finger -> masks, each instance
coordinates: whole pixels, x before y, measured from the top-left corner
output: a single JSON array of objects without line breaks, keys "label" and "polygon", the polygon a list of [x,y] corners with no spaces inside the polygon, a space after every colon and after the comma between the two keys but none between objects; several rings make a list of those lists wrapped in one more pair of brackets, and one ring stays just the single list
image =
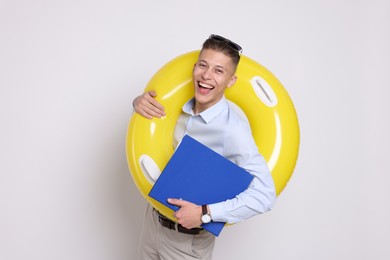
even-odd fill
[{"label": "finger", "polygon": [[152,119],[153,117],[154,116],[148,113],[143,110],[137,110],[136,108],[136,112],[143,116],[144,117],[148,119]]},{"label": "finger", "polygon": [[133,104],[135,111],[146,118],[151,119],[154,117],[159,118],[165,116],[164,108],[159,102],[155,100],[156,92],[154,91],[149,91],[134,99]]},{"label": "finger", "polygon": [[155,98],[155,96],[152,96],[149,91],[148,93],[149,94],[145,96],[146,101],[154,107],[152,108],[156,111],[154,112],[164,113],[164,108]]},{"label": "finger", "polygon": [[[141,98],[135,102],[134,103],[134,107],[136,112],[149,119],[151,119],[154,117],[160,118],[165,115],[163,114],[162,114],[160,110],[155,107],[144,97],[145,98]],[[149,97],[149,98],[153,100],[153,99]]]},{"label": "finger", "polygon": [[148,105],[144,105],[136,108],[139,110],[135,110],[141,114],[144,114],[151,118],[152,117],[156,117],[160,118],[162,116],[160,112],[154,107],[149,104]]},{"label": "finger", "polygon": [[168,198],[168,203],[175,205],[180,207],[186,204],[187,202],[181,199]]},{"label": "finger", "polygon": [[136,110],[134,111],[138,113],[146,118],[151,119],[153,118],[153,112],[149,109],[148,108],[137,105],[133,108]]},{"label": "finger", "polygon": [[149,91],[148,90],[149,95],[153,97],[156,97],[157,95],[157,93],[153,90]]},{"label": "finger", "polygon": [[160,116],[160,117],[165,115],[164,109],[162,106],[162,105],[152,98],[149,97],[148,99],[142,100],[142,107],[148,110],[147,112],[151,112],[155,114]]}]

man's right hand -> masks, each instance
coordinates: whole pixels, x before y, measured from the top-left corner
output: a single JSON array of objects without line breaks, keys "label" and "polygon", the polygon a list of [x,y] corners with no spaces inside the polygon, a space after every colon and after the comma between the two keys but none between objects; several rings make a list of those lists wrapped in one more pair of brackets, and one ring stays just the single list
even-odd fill
[{"label": "man's right hand", "polygon": [[160,118],[164,116],[165,116],[164,108],[160,103],[155,100],[155,98],[157,95],[155,91],[148,91],[134,99],[133,104],[135,111],[146,118],[151,119],[154,117]]}]

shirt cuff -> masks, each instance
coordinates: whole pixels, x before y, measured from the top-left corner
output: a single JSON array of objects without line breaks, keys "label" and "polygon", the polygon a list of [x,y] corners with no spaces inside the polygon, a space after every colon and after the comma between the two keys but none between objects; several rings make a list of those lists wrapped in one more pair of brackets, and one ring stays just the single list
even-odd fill
[{"label": "shirt cuff", "polygon": [[223,203],[216,203],[214,204],[210,204],[209,207],[211,216],[213,221],[218,222],[228,222],[227,218],[225,216],[223,208]]}]

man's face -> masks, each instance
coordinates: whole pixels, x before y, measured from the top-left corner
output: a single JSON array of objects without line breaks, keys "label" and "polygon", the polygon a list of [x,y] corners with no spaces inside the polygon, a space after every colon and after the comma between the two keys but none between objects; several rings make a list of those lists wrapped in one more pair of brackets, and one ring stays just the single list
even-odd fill
[{"label": "man's face", "polygon": [[210,49],[203,49],[199,56],[198,61],[195,65],[193,71],[193,78],[195,94],[195,104],[194,113],[197,114],[207,109],[218,102],[223,96],[226,88],[232,86],[235,82],[237,77],[234,74],[233,64],[231,58],[220,52]]}]

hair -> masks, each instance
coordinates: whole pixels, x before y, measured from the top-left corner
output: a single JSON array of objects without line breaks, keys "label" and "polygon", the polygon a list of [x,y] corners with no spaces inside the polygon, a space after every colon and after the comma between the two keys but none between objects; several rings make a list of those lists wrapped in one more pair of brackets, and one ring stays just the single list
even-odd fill
[{"label": "hair", "polygon": [[202,50],[207,49],[215,50],[216,51],[221,52],[227,56],[231,58],[233,65],[233,71],[236,71],[237,66],[240,60],[240,56],[239,52],[231,47],[228,41],[224,41],[218,40],[211,38],[209,38],[203,43]]}]

